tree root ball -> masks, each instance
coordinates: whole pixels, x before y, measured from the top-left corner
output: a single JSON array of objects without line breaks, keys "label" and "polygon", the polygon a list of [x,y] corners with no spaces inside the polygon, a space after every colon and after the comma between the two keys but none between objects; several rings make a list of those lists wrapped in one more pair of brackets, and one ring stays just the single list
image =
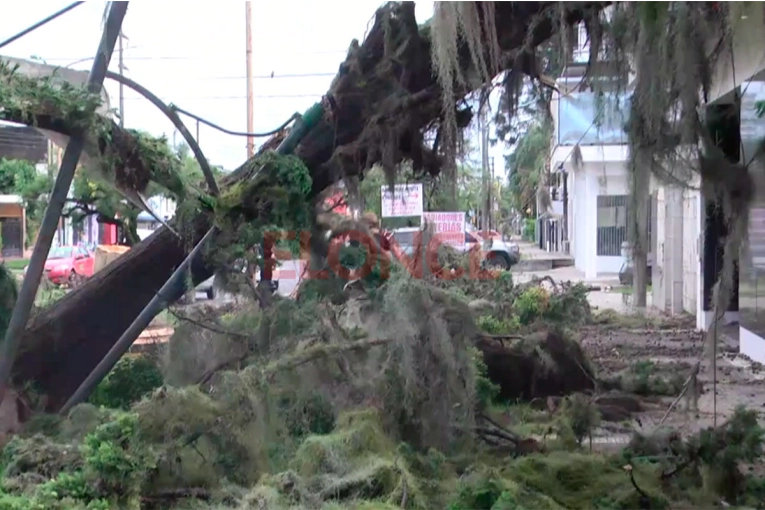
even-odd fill
[{"label": "tree root ball", "polygon": [[595,385],[593,372],[581,348],[577,342],[557,332],[549,331],[530,335],[521,339],[505,340],[493,337],[483,336],[477,341],[477,346],[482,352],[489,379],[500,387],[499,397],[506,400],[522,400],[527,401],[537,398],[543,398],[593,390]]}]

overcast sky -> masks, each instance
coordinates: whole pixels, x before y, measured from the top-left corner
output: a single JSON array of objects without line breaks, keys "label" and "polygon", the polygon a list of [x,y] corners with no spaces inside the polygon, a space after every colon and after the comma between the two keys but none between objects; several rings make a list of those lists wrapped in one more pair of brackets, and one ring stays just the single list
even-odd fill
[{"label": "overcast sky", "polygon": [[[166,102],[170,102],[231,130],[246,131],[246,99],[245,2],[188,3],[132,1],[122,28],[126,36],[124,56],[126,75],[150,89]],[[255,78],[254,125],[256,131],[268,131],[279,125],[295,112],[302,112],[325,93],[353,38],[362,39],[380,2],[373,0],[318,2],[284,0],[279,2],[253,2],[253,66]],[[22,58],[39,58],[50,64],[88,71],[99,40],[105,2],[90,1],[0,50],[0,54]],[[228,169],[237,168],[246,158],[246,138],[223,134],[202,124],[200,128],[200,144],[209,160]],[[6,38],[65,6],[68,2],[14,0],[4,3],[4,21],[0,30],[0,39]],[[173,126],[156,108],[132,91],[125,89],[125,126],[173,137]],[[432,16],[433,2],[418,2],[416,12],[420,23]],[[106,85],[114,108],[118,107],[118,85],[108,79]],[[502,146],[491,150],[497,158],[497,173],[502,169]],[[109,69],[118,71],[118,56],[116,51]],[[192,119],[184,118],[193,134],[197,126]]]}]

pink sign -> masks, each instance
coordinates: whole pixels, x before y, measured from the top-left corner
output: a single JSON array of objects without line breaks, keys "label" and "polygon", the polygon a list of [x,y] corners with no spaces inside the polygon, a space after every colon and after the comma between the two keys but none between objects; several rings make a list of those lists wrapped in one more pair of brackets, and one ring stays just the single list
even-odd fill
[{"label": "pink sign", "polygon": [[465,250],[465,212],[424,212],[423,218],[427,225],[432,227],[435,233],[439,235],[443,242],[453,247],[458,250]]}]

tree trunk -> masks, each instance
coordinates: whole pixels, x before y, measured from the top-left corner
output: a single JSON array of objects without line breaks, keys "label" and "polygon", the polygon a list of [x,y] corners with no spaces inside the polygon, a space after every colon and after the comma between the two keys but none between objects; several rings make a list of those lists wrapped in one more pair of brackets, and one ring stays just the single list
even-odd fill
[{"label": "tree trunk", "polygon": [[[359,173],[363,168],[380,161],[394,165],[403,160],[412,160],[419,171],[439,173],[440,158],[424,148],[419,134],[442,114],[441,90],[431,70],[429,30],[418,29],[414,16],[414,3],[389,4],[379,9],[374,26],[362,45],[352,44],[347,57],[324,100],[325,116],[297,148],[296,153],[305,163],[312,175],[314,196],[347,173]],[[14,368],[13,381],[17,387],[34,380],[37,389],[47,396],[47,410],[57,411],[118,339],[185,257],[182,243],[163,227],[50,308],[33,317],[24,334],[22,348]],[[553,34],[553,22],[534,23],[534,31],[527,41],[528,28],[539,12],[555,5],[551,2],[496,2],[495,23],[501,48],[509,55],[529,42],[535,47]],[[66,134],[70,130],[55,119],[41,115],[29,120],[30,112],[17,112],[21,121]],[[581,2],[569,11],[566,21],[573,23],[583,20],[586,10],[601,10],[607,3]],[[193,280],[196,285],[213,275],[201,262],[192,267]],[[210,225],[209,217],[199,216],[193,241],[198,241]],[[247,163],[222,182],[222,187],[235,181],[247,167]],[[536,70],[527,66],[529,59],[520,59],[524,61],[517,69],[535,77]],[[398,50],[387,49],[388,41],[397,41]],[[469,51],[464,47],[465,62],[470,62]],[[398,31],[398,38],[389,35],[391,30]],[[174,301],[182,296],[167,296]],[[395,55],[395,62],[391,64],[390,55]]]},{"label": "tree trunk", "polygon": [[633,282],[633,303],[636,308],[645,309],[647,305],[647,275],[649,244],[648,225],[649,212],[650,182],[651,175],[650,168],[647,164],[638,166],[632,170],[632,205],[631,209],[633,234],[632,239]]}]

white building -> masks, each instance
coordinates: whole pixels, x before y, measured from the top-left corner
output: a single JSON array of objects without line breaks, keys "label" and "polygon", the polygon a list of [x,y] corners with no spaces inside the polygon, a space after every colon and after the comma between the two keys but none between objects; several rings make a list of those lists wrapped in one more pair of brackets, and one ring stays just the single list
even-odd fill
[{"label": "white building", "polygon": [[[556,138],[551,157],[551,169],[562,168],[569,193],[566,217],[571,249],[577,266],[589,276],[616,271],[622,260],[615,247],[626,211],[620,210],[620,197],[627,193],[625,166],[627,151],[614,128],[617,119],[610,117],[602,122],[601,128],[585,132],[594,115],[585,93],[570,93],[570,82],[565,77],[561,82],[562,95],[553,109],[556,123]],[[652,182],[652,201],[651,242],[653,250],[653,305],[670,313],[688,312],[696,315],[697,327],[706,330],[713,324],[712,289],[718,278],[722,263],[721,241],[726,227],[718,205],[699,191],[702,183],[698,180],[682,188]],[[731,161],[748,163],[765,137],[765,120],[757,117],[755,103],[765,100],[765,20],[756,13],[748,16],[744,14],[733,32],[732,44],[724,47],[718,61],[705,113],[708,124],[714,130],[717,145]],[[733,299],[723,317],[724,323],[738,322],[740,329],[740,351],[756,361],[765,364],[765,191],[756,188],[756,198],[751,210],[747,245],[739,257],[738,277],[735,282]],[[579,144],[582,166],[577,170],[572,163],[573,147]]]},{"label": "white building", "polygon": [[[732,49],[728,49],[719,60],[712,93],[713,107],[719,115],[724,137],[719,143],[720,148],[733,160],[749,163],[765,133],[765,119],[757,118],[754,105],[756,101],[765,100],[765,21],[757,10],[744,16],[733,33]],[[740,351],[759,363],[765,363],[765,191],[756,188],[757,196],[751,210],[747,248],[741,253],[736,295],[726,314],[728,321],[740,321]],[[711,288],[717,276],[722,258],[717,250],[721,218],[711,213],[711,207],[707,205],[702,272],[703,290],[703,313],[696,319],[701,327],[708,327],[712,324]],[[762,168],[755,168],[762,178]]]},{"label": "white building", "polygon": [[[580,43],[583,47],[575,52],[575,61],[568,65],[563,74],[557,81],[558,90],[551,104],[554,126],[550,167],[551,174],[549,195],[553,198],[551,210],[547,216],[553,219],[552,225],[542,225],[542,248],[569,253],[574,257],[574,264],[589,279],[618,273],[625,261],[623,245],[627,240],[627,214],[629,199],[628,149],[624,129],[629,109],[629,92],[600,99],[593,90],[581,90],[586,67],[587,51],[586,35],[580,29]],[[653,212],[656,204],[649,204],[649,211]],[[652,189],[656,189],[656,183],[652,182]]]},{"label": "white building", "polygon": [[[165,221],[169,221],[175,214],[176,204],[174,200],[160,195],[156,195],[146,200],[154,213]],[[152,232],[161,226],[154,216],[145,211],[141,211],[137,217],[137,232],[140,239],[142,240],[149,236]]]}]

